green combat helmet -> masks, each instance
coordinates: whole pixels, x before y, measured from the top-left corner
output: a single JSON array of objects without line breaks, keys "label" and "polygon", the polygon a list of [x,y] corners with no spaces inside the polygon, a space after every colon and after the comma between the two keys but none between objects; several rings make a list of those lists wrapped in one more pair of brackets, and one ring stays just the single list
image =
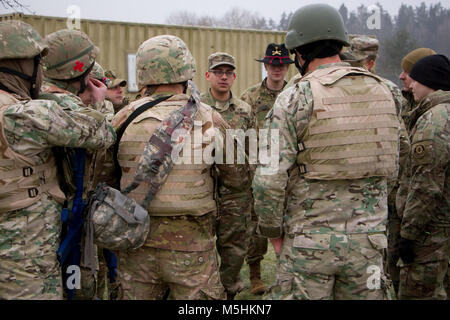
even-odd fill
[{"label": "green combat helmet", "polygon": [[64,29],[50,34],[45,38],[45,40],[49,47],[49,53],[44,60],[44,69],[45,75],[49,78],[57,80],[66,80],[75,79],[83,76],[86,72],[91,70],[98,54],[99,50],[93,43],[86,34],[80,31]]},{"label": "green combat helmet", "polygon": [[0,21],[0,60],[13,59],[34,59],[34,66],[32,75],[22,73],[18,70],[13,70],[6,67],[1,67],[0,72],[11,74],[26,80],[30,81],[30,97],[34,99],[38,97],[40,88],[36,83],[39,69],[40,62],[41,58],[48,54],[49,49],[39,34],[30,25],[20,21],[12,20],[8,21]]},{"label": "green combat helmet", "polygon": [[7,59],[24,59],[33,58],[38,55],[45,56],[48,52],[48,46],[46,45],[41,37],[30,25],[20,21],[14,20],[0,21],[0,60]]},{"label": "green combat helmet", "polygon": [[[340,13],[336,9],[329,5],[325,4],[311,4],[298,9],[294,14],[289,23],[288,30],[285,42],[286,48],[295,54],[293,49],[320,41],[324,41],[321,47],[336,47],[331,43],[334,41],[340,42],[345,46],[349,46],[349,36]],[[301,74],[305,74],[308,65],[316,56],[321,49],[319,47],[307,56],[303,57],[306,62],[301,67],[296,57],[295,63]],[[326,42],[327,39],[331,42]]]},{"label": "green combat helmet", "polygon": [[170,35],[161,35],[149,39],[140,46],[137,52],[136,64],[137,66],[137,79],[139,88],[149,85],[169,84],[182,83],[193,79],[196,71],[196,67],[195,60],[185,43],[178,37]]},{"label": "green combat helmet", "polygon": [[291,50],[307,44],[322,40],[335,40],[341,42],[346,46],[349,46],[349,36],[341,16],[337,10],[329,5],[325,4],[311,4],[298,9],[294,14],[289,23],[285,44],[287,49]]}]

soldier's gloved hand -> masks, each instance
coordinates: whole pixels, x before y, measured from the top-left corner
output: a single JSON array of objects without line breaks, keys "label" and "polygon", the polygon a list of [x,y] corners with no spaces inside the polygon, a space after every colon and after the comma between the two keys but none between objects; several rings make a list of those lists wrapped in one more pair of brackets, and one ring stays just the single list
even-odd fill
[{"label": "soldier's gloved hand", "polygon": [[410,263],[414,262],[415,256],[416,256],[414,252],[414,242],[413,240],[409,240],[401,237],[399,241],[399,254],[404,263]]}]

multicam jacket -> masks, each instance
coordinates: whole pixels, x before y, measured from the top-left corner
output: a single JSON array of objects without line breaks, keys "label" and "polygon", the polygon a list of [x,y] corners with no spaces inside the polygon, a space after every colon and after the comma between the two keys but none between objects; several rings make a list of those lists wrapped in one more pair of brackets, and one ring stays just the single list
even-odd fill
[{"label": "multicam jacket", "polygon": [[409,128],[411,143],[411,147],[406,169],[400,182],[399,194],[403,194],[407,197],[397,197],[397,207],[402,218],[401,236],[407,239],[414,240],[424,236],[429,227],[450,227],[450,174],[449,170],[450,148],[449,140],[450,136],[450,92],[439,90],[428,95],[409,113],[410,117]]},{"label": "multicam jacket", "polygon": [[288,82],[284,82],[283,89],[279,90],[270,90],[267,86],[267,78],[260,83],[253,86],[249,88],[241,95],[240,99],[247,103],[252,107],[252,111],[255,118],[255,130],[263,129],[265,124],[265,118],[267,114],[273,106],[277,97],[283,90]]},{"label": "multicam jacket", "polygon": [[[255,210],[259,218],[258,229],[261,234],[270,238],[280,238],[283,233],[292,234],[300,232],[307,234],[384,232],[386,228],[387,216],[387,200],[388,190],[386,177],[370,177],[361,179],[345,180],[310,180],[292,170],[295,166],[299,149],[298,143],[305,134],[312,116],[314,102],[309,81],[300,81],[292,87],[282,92],[277,99],[274,106],[268,115],[267,125],[269,129],[278,129],[280,133],[279,152],[279,170],[272,175],[263,175],[261,169],[265,166],[259,166],[253,182],[253,191],[255,202]],[[392,94],[398,115],[401,109],[401,91],[394,85],[386,80],[385,84]],[[329,67],[350,66],[344,62],[320,66],[320,69]],[[287,208],[284,204],[286,193],[288,195]]]}]

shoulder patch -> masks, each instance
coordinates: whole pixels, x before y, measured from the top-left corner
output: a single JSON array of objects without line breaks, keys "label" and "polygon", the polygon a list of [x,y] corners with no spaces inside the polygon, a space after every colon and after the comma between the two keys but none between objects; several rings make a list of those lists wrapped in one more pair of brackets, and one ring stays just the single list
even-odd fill
[{"label": "shoulder patch", "polygon": [[414,166],[428,164],[432,162],[433,158],[432,159],[433,151],[433,141],[421,141],[413,144],[411,148],[411,157],[412,165]]}]

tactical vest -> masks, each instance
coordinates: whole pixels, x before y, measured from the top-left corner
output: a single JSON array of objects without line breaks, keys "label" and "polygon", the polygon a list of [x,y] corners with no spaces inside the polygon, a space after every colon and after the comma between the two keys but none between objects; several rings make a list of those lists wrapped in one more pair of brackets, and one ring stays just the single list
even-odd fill
[{"label": "tactical vest", "polygon": [[[147,208],[150,216],[181,216],[188,215],[199,216],[216,211],[216,203],[213,196],[214,190],[214,182],[210,170],[212,165],[204,164],[175,165],[169,174],[165,183]],[[176,107],[180,108],[187,104],[185,100],[178,100],[171,98],[146,111],[135,119],[126,130],[121,140],[119,147],[118,157],[122,172],[121,187],[127,187],[132,181],[138,164],[146,144],[154,131],[160,124]],[[148,191],[147,183],[143,183],[128,195],[141,204]],[[204,106],[200,106],[196,120],[203,120],[203,131],[212,125],[212,113],[205,112]],[[206,145],[195,145],[192,131],[191,135],[192,147],[191,154],[194,155],[194,150],[199,149],[203,151]],[[136,108],[149,101],[147,97],[136,102]]]},{"label": "tactical vest", "polygon": [[8,93],[0,90],[0,213],[3,213],[22,209],[30,206],[39,201],[43,193],[49,192],[53,194],[62,195],[58,185],[56,167],[52,154],[43,165],[38,165],[30,158],[19,154],[15,152],[9,147],[3,127],[3,115],[8,106],[20,102]]},{"label": "tactical vest", "polygon": [[306,178],[324,180],[357,179],[378,176],[384,177],[397,175],[398,139],[398,133],[400,126],[392,94],[380,78],[360,68],[342,67],[332,67],[317,70],[301,80],[308,80],[310,84],[314,101],[312,117],[304,137],[299,143],[299,152],[297,159],[299,170]]}]

